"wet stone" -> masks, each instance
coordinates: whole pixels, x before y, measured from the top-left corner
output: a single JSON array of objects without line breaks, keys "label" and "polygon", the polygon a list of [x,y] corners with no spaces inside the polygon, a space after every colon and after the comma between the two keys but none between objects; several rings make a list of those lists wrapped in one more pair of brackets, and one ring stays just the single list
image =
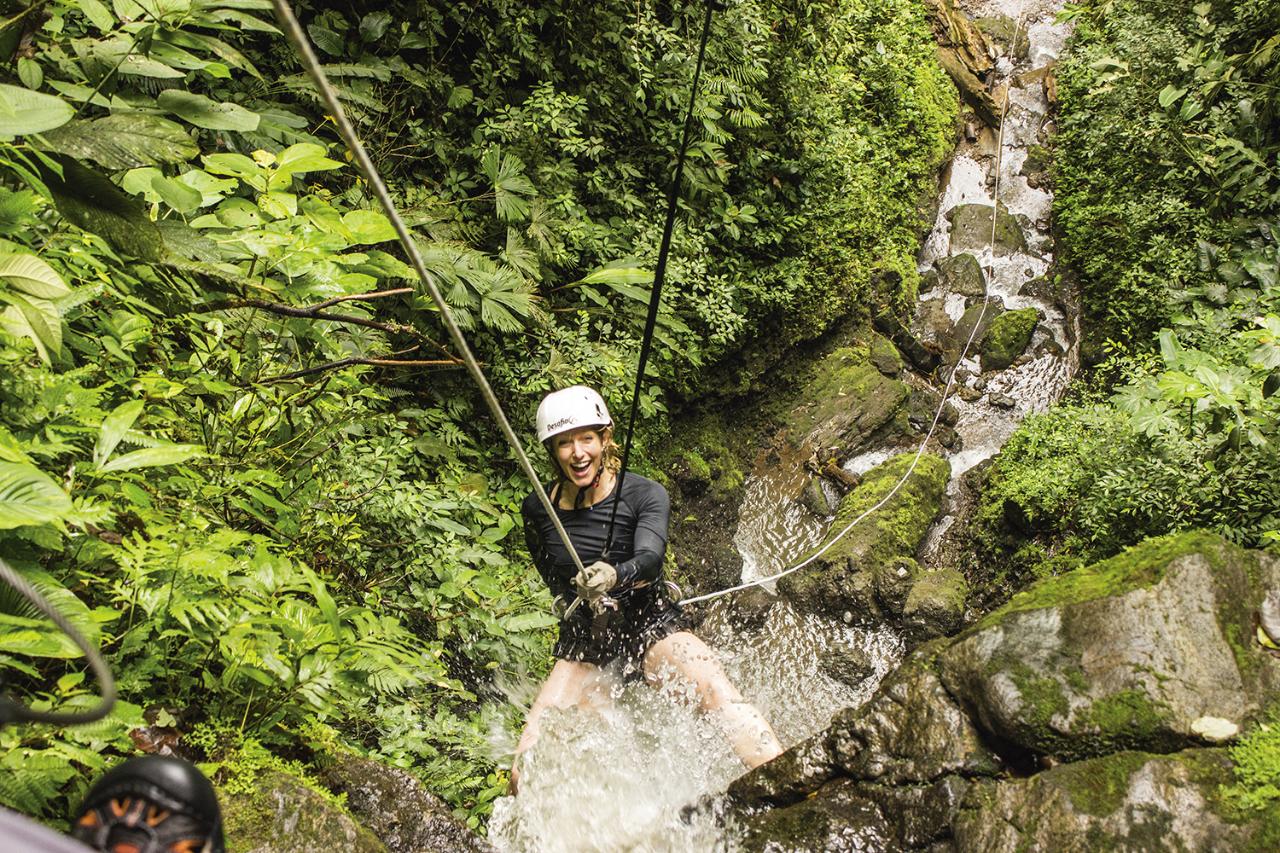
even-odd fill
[{"label": "wet stone", "polygon": [[799,503],[816,516],[823,518],[829,517],[833,513],[833,508],[823,488],[820,477],[811,477],[806,484],[799,498]]},{"label": "wet stone", "polygon": [[986,292],[986,278],[978,259],[970,253],[965,253],[941,259],[935,263],[939,282],[945,288],[953,293],[968,296],[983,296]]},{"label": "wet stone", "polygon": [[988,402],[994,407],[1006,409],[1012,409],[1016,407],[1016,402],[1011,396],[996,392],[992,392],[988,398]]},{"label": "wet stone", "polygon": [[1024,61],[1028,58],[1030,46],[1029,35],[1026,26],[1021,26],[1011,17],[1003,15],[976,18],[974,25],[993,42],[1001,53],[1010,55],[1018,62]]},{"label": "wet stone", "polygon": [[873,573],[876,595],[881,606],[889,613],[895,616],[901,616],[909,595],[917,577],[922,571],[918,563],[910,557],[901,557],[874,567]]},{"label": "wet stone", "polygon": [[1033,307],[1004,312],[993,319],[982,335],[980,345],[982,371],[1000,370],[1009,366],[1026,350],[1039,319],[1039,312]]},{"label": "wet stone", "polygon": [[[983,204],[964,204],[955,206],[946,215],[952,226],[950,240],[950,246],[953,253],[984,249],[992,244],[992,228],[993,206]],[[1027,249],[1025,236],[1017,218],[1001,205],[996,216],[994,248],[996,256],[1007,256]]]},{"label": "wet stone", "polygon": [[924,293],[929,292],[937,286],[939,282],[939,276],[936,270],[931,269],[921,273],[918,293]]},{"label": "wet stone", "polygon": [[872,339],[870,347],[870,359],[872,364],[879,372],[888,377],[895,378],[901,374],[904,368],[904,362],[902,356],[891,341],[879,334],[875,334]]},{"label": "wet stone", "polygon": [[819,661],[821,670],[837,681],[850,686],[856,686],[875,673],[875,665],[868,652],[860,648],[840,645],[832,648],[823,653]]}]

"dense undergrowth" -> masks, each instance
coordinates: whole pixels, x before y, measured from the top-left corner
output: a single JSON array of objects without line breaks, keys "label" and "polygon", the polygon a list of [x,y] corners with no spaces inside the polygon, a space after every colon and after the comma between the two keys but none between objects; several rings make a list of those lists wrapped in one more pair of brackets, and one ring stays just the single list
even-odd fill
[{"label": "dense undergrowth", "polygon": [[[519,712],[493,697],[493,680],[545,669],[554,621],[514,529],[525,484],[461,373],[433,308],[410,275],[385,218],[373,206],[262,0],[21,0],[2,5],[0,127],[0,555],[42,587],[109,656],[124,699],[107,722],[69,730],[25,725],[0,729],[0,803],[58,821],[100,769],[143,746],[175,742],[230,785],[252,776],[252,769],[355,749],[411,769],[478,826],[506,779],[485,744],[490,724],[511,732]],[[298,5],[302,19],[416,232],[424,255],[517,422],[527,422],[541,392],[576,380],[597,384],[620,410],[629,383],[700,20],[698,5],[493,1]],[[704,382],[741,388],[754,376],[720,367],[736,352],[775,349],[818,334],[851,309],[912,296],[874,290],[875,269],[896,269],[913,290],[918,201],[947,147],[956,96],[936,64],[920,6],[911,0],[848,0],[796,5],[751,0],[719,16],[711,43],[654,367],[642,401],[647,435],[660,435],[669,405]],[[73,651],[15,598],[0,592],[0,660],[8,690],[43,708],[85,706],[94,691]]]},{"label": "dense undergrowth", "polygon": [[[1025,421],[990,468],[976,523],[974,574],[998,564],[1005,576],[985,588],[993,592],[1103,558],[1153,535],[1199,527],[1251,547],[1276,547],[1280,532],[1280,234],[1276,231],[1280,202],[1280,2],[1135,2],[1100,0],[1067,7],[1076,27],[1068,56],[1060,66],[1060,131],[1055,140],[1055,209],[1065,270],[1082,289],[1086,340],[1083,353],[1089,372],[1070,401]],[[1249,807],[1274,808],[1274,779],[1257,770],[1260,755],[1274,755],[1274,730],[1259,729],[1239,749],[1236,760],[1249,759],[1238,798]]]}]

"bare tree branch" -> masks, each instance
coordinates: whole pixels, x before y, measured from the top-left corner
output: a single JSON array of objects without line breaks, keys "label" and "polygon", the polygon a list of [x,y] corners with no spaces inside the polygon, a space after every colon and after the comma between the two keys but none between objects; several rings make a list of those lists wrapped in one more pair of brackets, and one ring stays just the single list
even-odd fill
[{"label": "bare tree branch", "polygon": [[349,357],[343,359],[314,366],[297,371],[265,378],[261,381],[265,383],[291,380],[318,373],[354,365],[364,365],[390,367],[423,367],[456,368],[465,366],[462,362],[451,359],[423,360],[413,360],[382,358]]}]

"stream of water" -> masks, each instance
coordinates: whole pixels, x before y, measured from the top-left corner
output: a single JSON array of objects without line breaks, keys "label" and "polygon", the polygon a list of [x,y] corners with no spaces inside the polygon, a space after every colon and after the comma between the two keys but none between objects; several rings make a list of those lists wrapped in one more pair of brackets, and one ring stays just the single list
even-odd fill
[{"label": "stream of water", "polygon": [[[543,853],[593,851],[728,851],[736,848],[737,829],[708,808],[691,812],[684,807],[720,793],[744,770],[712,721],[699,717],[686,690],[623,683],[604,674],[598,709],[555,712],[548,718],[539,744],[525,756],[521,796],[497,801],[488,837],[501,851]],[[973,356],[960,363],[965,396],[957,396],[959,449],[949,455],[954,478],[995,453],[1026,413],[1043,410],[1059,397],[1077,366],[1075,320],[1057,300],[1025,287],[1043,275],[1052,262],[1049,233],[1050,193],[1030,185],[1022,170],[1031,146],[1043,144],[1051,130],[1044,84],[1033,72],[1053,62],[1065,41],[1065,28],[1052,22],[1062,0],[997,0],[966,5],[970,17],[1003,14],[1025,22],[1029,45],[1024,59],[1000,59],[998,92],[1007,84],[1009,95],[1000,179],[999,200],[1022,225],[1027,249],[994,258],[986,249],[974,254],[991,273],[986,290],[1008,308],[1037,307],[1042,317],[1026,356],[1007,370],[982,374]],[[891,629],[862,629],[795,611],[783,602],[755,611],[717,601],[699,633],[718,652],[732,681],[771,721],[785,747],[823,730],[835,712],[864,703],[903,656],[904,643]],[[747,484],[734,541],[742,555],[745,581],[766,576],[817,545],[831,520],[817,517],[796,500],[808,477],[803,461],[762,453]],[[961,145],[949,171],[936,222],[918,257],[922,272],[953,253],[948,211],[960,204],[992,204],[996,158],[994,133]],[[953,324],[967,308],[967,298],[938,287],[922,295],[915,331],[927,340],[936,330],[921,321],[941,310]],[[847,461],[846,469],[863,474],[901,448],[876,448]],[[946,515],[928,538],[927,550],[936,550],[954,520]],[[512,700],[527,705],[538,685],[526,684]],[[505,736],[495,750],[509,753],[513,745]]]}]

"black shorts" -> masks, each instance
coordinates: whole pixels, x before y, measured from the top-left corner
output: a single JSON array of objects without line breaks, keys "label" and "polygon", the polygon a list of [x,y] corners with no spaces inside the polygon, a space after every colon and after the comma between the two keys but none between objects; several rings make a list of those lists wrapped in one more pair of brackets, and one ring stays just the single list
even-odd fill
[{"label": "black shorts", "polygon": [[631,592],[618,599],[619,610],[610,614],[609,620],[599,636],[593,636],[593,615],[586,606],[580,606],[569,619],[560,621],[560,633],[553,654],[558,659],[602,665],[618,660],[622,665],[624,676],[631,678],[642,675],[643,657],[651,646],[669,635],[690,629],[690,624],[679,606],[665,595],[665,590],[660,584]]}]

